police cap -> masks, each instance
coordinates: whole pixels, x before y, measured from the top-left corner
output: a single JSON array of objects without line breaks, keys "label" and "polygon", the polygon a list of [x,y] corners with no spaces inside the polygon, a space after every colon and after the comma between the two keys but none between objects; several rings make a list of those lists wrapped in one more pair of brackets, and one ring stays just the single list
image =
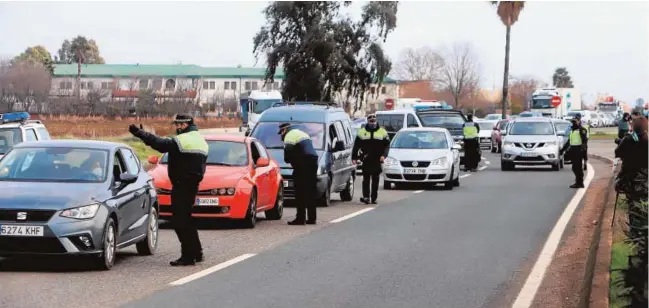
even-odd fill
[{"label": "police cap", "polygon": [[279,130],[278,134],[282,135],[281,134],[282,130],[291,126],[291,124],[289,123],[283,123],[279,125]]},{"label": "police cap", "polygon": [[177,114],[172,122],[173,123],[191,123],[193,122],[193,118],[191,115],[187,114]]}]

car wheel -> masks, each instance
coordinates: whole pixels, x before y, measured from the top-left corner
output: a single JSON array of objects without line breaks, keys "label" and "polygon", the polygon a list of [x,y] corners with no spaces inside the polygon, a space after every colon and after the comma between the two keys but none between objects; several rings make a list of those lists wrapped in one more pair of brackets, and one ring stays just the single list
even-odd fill
[{"label": "car wheel", "polygon": [[355,178],[353,174],[349,179],[344,190],[340,192],[340,197],[342,201],[350,201],[353,199],[355,186],[354,188]]},{"label": "car wheel", "polygon": [[254,187],[251,193],[250,198],[250,199],[246,216],[243,221],[243,223],[244,227],[249,228],[254,228],[256,224],[257,192],[255,188]]},{"label": "car wheel", "polygon": [[557,163],[552,165],[552,170],[555,171],[559,171],[560,169],[560,163]]},{"label": "car wheel", "polygon": [[455,187],[459,187],[460,185],[460,174],[458,174],[456,179],[453,182],[453,186]]},{"label": "car wheel", "polygon": [[318,206],[325,207],[329,207],[331,204],[331,179],[329,178],[324,194],[320,198],[318,204]]},{"label": "car wheel", "polygon": [[157,211],[154,206],[151,206],[148,223],[146,236],[144,240],[137,243],[136,247],[138,254],[143,255],[153,255],[157,249],[158,239],[158,215]]},{"label": "car wheel", "polygon": [[117,242],[116,235],[116,231],[115,222],[113,218],[109,218],[106,224],[104,229],[104,233],[102,239],[102,247],[103,251],[97,256],[95,260],[97,268],[104,270],[110,270],[113,266],[115,261],[115,257],[117,248],[116,243]]},{"label": "car wheel", "polygon": [[501,171],[509,171],[514,169],[513,163],[512,165],[511,163],[501,160]]},{"label": "car wheel", "polygon": [[444,183],[444,189],[447,190],[452,190],[455,185],[454,184],[455,180],[452,179],[452,175],[454,174],[454,167],[452,167],[451,171],[451,175],[449,180],[445,182]]},{"label": "car wheel", "polygon": [[283,206],[284,202],[283,187],[281,183],[281,181],[277,192],[276,201],[273,207],[269,210],[265,211],[265,215],[266,219],[271,220],[278,220],[282,218],[283,214]]},{"label": "car wheel", "polygon": [[384,180],[383,182],[383,186],[384,190],[388,190],[392,189],[392,182],[388,181],[389,180]]}]

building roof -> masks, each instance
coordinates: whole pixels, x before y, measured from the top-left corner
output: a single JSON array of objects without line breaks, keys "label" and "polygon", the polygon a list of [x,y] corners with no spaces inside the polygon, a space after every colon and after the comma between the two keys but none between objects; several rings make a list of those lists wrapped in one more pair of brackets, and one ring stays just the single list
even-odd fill
[{"label": "building roof", "polygon": [[[220,78],[252,78],[264,79],[266,74],[266,68],[236,67],[206,67],[190,64],[159,65],[155,64],[82,64],[81,69],[81,77],[111,78],[116,77],[156,76],[163,77],[189,77]],[[78,72],[78,64],[56,64],[54,67],[54,77],[76,77]],[[282,69],[278,68],[274,77],[277,79],[284,79],[284,73]],[[396,83],[396,80],[386,77],[383,83]]]}]

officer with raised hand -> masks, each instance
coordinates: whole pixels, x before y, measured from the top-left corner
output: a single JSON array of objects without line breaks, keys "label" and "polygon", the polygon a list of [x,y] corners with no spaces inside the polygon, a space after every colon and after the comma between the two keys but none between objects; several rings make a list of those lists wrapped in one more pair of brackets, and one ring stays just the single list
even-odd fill
[{"label": "officer with raised hand", "polygon": [[168,153],[168,175],[172,185],[171,199],[172,221],[173,226],[181,245],[181,258],[170,262],[170,266],[182,266],[193,265],[197,262],[202,262],[204,258],[198,232],[191,215],[200,183],[204,177],[209,147],[204,138],[200,135],[192,117],[185,114],[180,114],[175,117],[173,123],[176,127],[177,136],[170,138],[162,138],[147,132],[133,124],[129,125],[129,131],[136,137],[155,150],[162,153]]},{"label": "officer with raised hand", "polygon": [[[386,130],[378,125],[376,115],[372,114],[367,116],[367,123],[364,127],[360,129],[356,138],[352,154],[352,158],[357,164],[362,161],[363,175],[362,189],[363,197],[360,198],[360,201],[366,204],[377,204],[379,182],[382,169],[381,164],[387,156],[390,144],[390,140]],[[359,150],[361,151],[363,157],[359,157]],[[371,192],[370,189],[370,180],[371,182]]]},{"label": "officer with raised hand", "polygon": [[316,224],[316,202],[315,198],[317,191],[316,187],[317,181],[318,155],[314,148],[310,136],[305,132],[294,127],[289,123],[284,123],[279,126],[279,133],[284,144],[284,159],[286,163],[291,164],[293,171],[293,180],[296,196],[296,206],[297,210],[296,219],[287,223],[291,225]]},{"label": "officer with raised hand", "polygon": [[562,148],[560,152],[560,156],[567,151],[572,163],[572,170],[575,176],[575,183],[570,186],[572,188],[583,188],[584,186],[583,179],[584,181],[584,171],[582,166],[584,149],[588,141],[588,135],[586,129],[582,127],[577,119],[571,119],[572,124],[568,140]]}]

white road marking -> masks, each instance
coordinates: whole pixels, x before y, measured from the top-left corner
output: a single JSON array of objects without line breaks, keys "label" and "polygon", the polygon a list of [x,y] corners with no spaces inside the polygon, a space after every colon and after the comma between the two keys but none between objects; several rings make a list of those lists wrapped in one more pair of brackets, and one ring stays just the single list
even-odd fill
[{"label": "white road marking", "polygon": [[485,164],[488,165],[490,164],[490,161],[485,161]]},{"label": "white road marking", "polygon": [[471,174],[463,174],[465,175],[461,175],[460,178],[463,178],[471,176]]},{"label": "white road marking", "polygon": [[252,257],[256,255],[251,253],[249,254],[244,254],[229,260],[206,269],[172,282],[168,285],[177,286],[184,284],[203,277],[215,272],[223,269],[240,262]]},{"label": "white road marking", "polygon": [[338,223],[343,221],[354,217],[362,214],[366,212],[370,211],[374,209],[374,207],[369,207],[344,216],[331,221],[329,222],[332,223]]},{"label": "white road marking", "polygon": [[487,166],[483,166],[477,169],[479,170],[480,171],[481,171],[487,168]]},{"label": "white road marking", "polygon": [[415,194],[417,194],[422,193],[424,190],[418,190],[416,191],[412,192]]},{"label": "white road marking", "polygon": [[584,188],[578,189],[573,197],[568,204],[553,228],[544,245],[541,252],[528,277],[525,283],[512,306],[512,308],[527,308],[531,306],[538,290],[543,281],[545,273],[551,262],[560,242],[566,227],[582,199],[594,176],[594,169],[591,164],[588,164],[588,171],[586,175]]}]

